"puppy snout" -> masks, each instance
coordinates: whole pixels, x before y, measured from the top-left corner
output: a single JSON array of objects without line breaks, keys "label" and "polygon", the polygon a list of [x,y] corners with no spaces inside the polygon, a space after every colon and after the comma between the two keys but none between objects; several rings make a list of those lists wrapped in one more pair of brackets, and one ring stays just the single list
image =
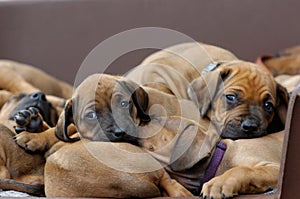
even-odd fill
[{"label": "puppy snout", "polygon": [[113,134],[115,137],[119,138],[123,136],[124,134],[125,136],[125,132],[121,129],[118,127],[114,127]]},{"label": "puppy snout", "polygon": [[14,118],[17,124],[23,126],[27,125],[28,123],[28,118],[30,118],[30,113],[26,110],[22,110],[20,111],[16,114]]},{"label": "puppy snout", "polygon": [[34,100],[42,101],[46,101],[46,97],[44,93],[40,92],[36,92],[36,93],[31,94],[30,98]]},{"label": "puppy snout", "polygon": [[254,132],[258,130],[259,124],[256,120],[251,119],[247,119],[243,121],[241,125],[241,127],[243,131],[243,132],[248,133]]}]

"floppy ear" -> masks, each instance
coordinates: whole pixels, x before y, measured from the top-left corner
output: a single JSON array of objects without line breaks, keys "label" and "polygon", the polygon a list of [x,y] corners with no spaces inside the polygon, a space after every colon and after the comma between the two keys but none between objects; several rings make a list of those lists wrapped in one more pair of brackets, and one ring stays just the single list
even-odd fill
[{"label": "floppy ear", "polygon": [[188,95],[191,100],[199,107],[200,115],[202,117],[204,117],[207,113],[210,108],[212,100],[213,100],[222,83],[230,73],[231,69],[225,68],[224,68],[220,70],[217,70],[207,73],[204,74],[192,81],[188,89]]},{"label": "floppy ear", "polygon": [[149,115],[145,112],[147,110],[149,101],[148,95],[146,91],[141,87],[137,84],[132,81],[128,80],[123,81],[125,80],[119,82],[121,86],[125,89],[131,94],[131,98],[137,110],[137,117],[143,122],[149,122],[151,119]]},{"label": "floppy ear", "polygon": [[214,130],[210,131],[208,135],[205,134],[203,129],[201,129],[196,125],[192,123],[185,123],[183,130],[179,135],[174,146],[171,156],[170,161],[170,166],[172,170],[176,171],[180,171],[192,168],[195,165],[200,161],[204,159],[209,157],[215,145],[219,139],[219,135]]},{"label": "floppy ear", "polygon": [[274,117],[272,121],[269,125],[268,132],[272,133],[273,132],[277,132],[283,130],[284,128],[288,106],[289,100],[289,95],[286,88],[281,85],[278,83],[277,82],[276,89],[277,98],[276,102],[275,113]]},{"label": "floppy ear", "polygon": [[72,104],[72,100],[71,99],[67,101],[65,106],[64,109],[60,115],[56,126],[55,133],[56,137],[61,140],[67,142],[74,142],[80,140],[80,137],[70,138],[67,131],[68,126],[72,123],[74,123],[73,118]]}]

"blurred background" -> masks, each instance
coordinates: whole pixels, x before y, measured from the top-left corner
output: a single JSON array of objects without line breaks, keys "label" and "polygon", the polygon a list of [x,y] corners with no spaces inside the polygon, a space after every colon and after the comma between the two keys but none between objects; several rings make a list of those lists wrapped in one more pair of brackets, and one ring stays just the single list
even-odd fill
[{"label": "blurred background", "polygon": [[[73,83],[77,71],[84,59],[92,49],[105,39],[128,29],[151,26],[167,28],[179,31],[199,41],[223,47],[235,53],[239,58],[251,61],[255,61],[258,56],[264,54],[275,54],[282,49],[300,44],[300,27],[299,23],[300,15],[300,1],[296,0],[231,0],[225,1],[209,0],[0,0],[0,59],[10,59],[36,66],[60,79]],[[121,56],[110,65],[106,72],[116,74],[122,74],[138,64],[146,56],[156,49],[145,49],[131,52]]]}]

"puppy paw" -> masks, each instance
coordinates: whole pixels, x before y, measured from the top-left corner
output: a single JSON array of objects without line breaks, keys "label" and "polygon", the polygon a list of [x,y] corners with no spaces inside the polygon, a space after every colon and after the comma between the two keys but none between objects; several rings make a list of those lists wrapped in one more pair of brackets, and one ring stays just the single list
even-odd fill
[{"label": "puppy paw", "polygon": [[16,125],[14,128],[17,134],[23,131],[32,132],[39,132],[42,130],[43,124],[43,119],[41,115],[40,116],[39,111],[38,109],[33,107],[29,107],[28,109],[22,110],[17,113],[14,118]]},{"label": "puppy paw", "polygon": [[236,184],[237,184],[237,180],[234,178],[229,178],[231,177],[225,178],[221,176],[217,176],[208,182],[204,184],[202,190],[201,194],[203,199],[224,199],[231,198],[236,195],[238,195]]},{"label": "puppy paw", "polygon": [[44,138],[39,135],[41,134],[35,134],[27,132],[22,132],[13,137],[14,140],[16,144],[17,144],[26,151],[29,152],[43,152],[47,150],[48,150],[48,146],[47,142],[42,139]]}]

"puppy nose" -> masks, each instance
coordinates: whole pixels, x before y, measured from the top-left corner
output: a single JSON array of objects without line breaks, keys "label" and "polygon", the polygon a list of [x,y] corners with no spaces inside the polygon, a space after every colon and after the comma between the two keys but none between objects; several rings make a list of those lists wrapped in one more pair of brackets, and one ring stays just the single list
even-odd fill
[{"label": "puppy nose", "polygon": [[30,98],[31,96],[31,99],[36,100],[46,101],[46,97],[44,93],[40,92],[36,92],[36,93],[31,94]]},{"label": "puppy nose", "polygon": [[241,125],[242,129],[245,133],[249,133],[257,130],[259,125],[256,121],[249,119],[247,119],[243,121]]}]

